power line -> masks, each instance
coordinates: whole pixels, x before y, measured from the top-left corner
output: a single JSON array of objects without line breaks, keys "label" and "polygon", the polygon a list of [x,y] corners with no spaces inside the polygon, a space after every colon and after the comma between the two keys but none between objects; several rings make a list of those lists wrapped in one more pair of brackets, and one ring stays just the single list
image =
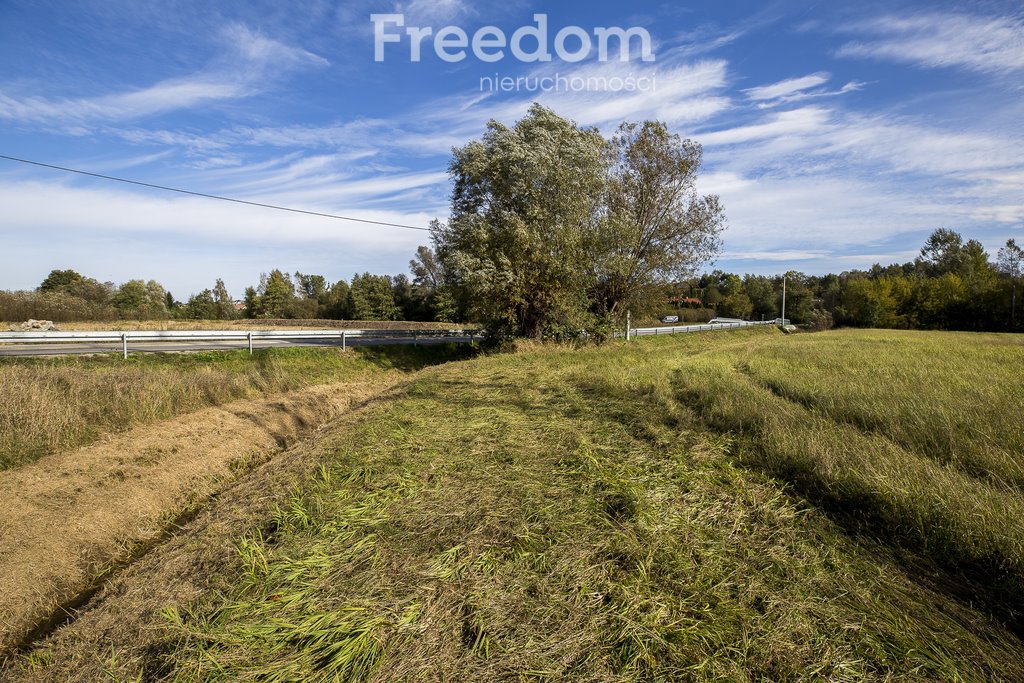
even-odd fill
[{"label": "power line", "polygon": [[371,220],[262,203],[199,192],[122,178],[39,162],[0,154],[1,159],[22,163],[55,170],[145,187],[211,199],[289,212],[333,219],[390,227],[429,232],[429,228],[388,222]]}]

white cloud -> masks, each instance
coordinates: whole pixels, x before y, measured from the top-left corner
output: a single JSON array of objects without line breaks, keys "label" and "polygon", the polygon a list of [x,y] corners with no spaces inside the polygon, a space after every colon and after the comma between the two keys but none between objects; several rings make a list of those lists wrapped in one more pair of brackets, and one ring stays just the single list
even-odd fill
[{"label": "white cloud", "polygon": [[831,80],[831,74],[824,72],[817,72],[806,76],[788,79],[767,85],[742,90],[752,100],[756,102],[758,107],[763,109],[776,107],[783,104],[790,104],[808,99],[838,96],[862,89],[867,84],[857,81],[850,81],[837,90],[829,90],[819,87]]},{"label": "white cloud", "polygon": [[949,179],[961,179],[972,175],[983,180],[989,173],[1002,174],[1011,169],[1024,170],[1024,159],[1019,152],[1021,138],[987,132],[942,129],[922,124],[911,119],[894,119],[877,116],[849,115],[823,139],[816,141],[821,144],[820,152],[826,154],[843,153],[852,158],[882,162],[891,170]]},{"label": "white cloud", "polygon": [[406,14],[407,22],[416,25],[433,25],[457,20],[473,13],[473,9],[471,5],[463,0],[412,0],[408,2],[398,4],[396,12]]},{"label": "white cloud", "polygon": [[791,262],[804,260],[819,259],[829,256],[829,252],[820,250],[807,251],[799,250],[774,250],[772,251],[741,251],[735,252],[727,251],[721,254],[721,259],[732,260],[746,260],[769,261]]},{"label": "white cloud", "polygon": [[627,92],[597,89],[583,92],[555,92],[540,94],[538,101],[586,125],[613,127],[623,120],[659,119],[671,125],[703,122],[729,107],[730,101],[722,92],[726,84],[727,63],[720,59],[668,67],[642,67],[636,64],[607,63],[590,65],[564,73],[570,78],[599,79],[649,77],[653,85],[650,91]]},{"label": "white cloud", "polygon": [[806,76],[784,80],[771,84],[743,90],[751,100],[771,100],[803,91],[825,84],[830,80],[831,76],[828,72],[819,72]]},{"label": "white cloud", "polygon": [[284,69],[307,65],[318,66],[326,66],[330,63],[325,59],[304,49],[287,45],[282,42],[270,38],[257,31],[253,31],[243,24],[230,24],[223,29],[223,35],[245,60],[251,63],[271,66],[275,69]]},{"label": "white cloud", "polygon": [[[700,191],[720,194],[730,225],[725,233],[722,260],[815,261],[798,267],[823,271],[837,267],[829,262],[842,254],[864,251],[866,247],[889,244],[907,235],[915,236],[939,225],[957,226],[970,218],[970,208],[956,201],[918,193],[914,187],[894,189],[884,181],[832,176],[790,178],[770,177],[746,177],[728,170],[708,173],[699,183]],[[871,266],[866,256],[851,265],[859,267]],[[883,251],[876,260],[887,262]],[[779,270],[775,264],[766,270]]]},{"label": "white cloud", "polygon": [[955,67],[977,72],[996,74],[1008,74],[1024,70],[1024,19],[1020,16],[986,17],[968,14],[933,13],[914,16],[901,16],[889,15],[853,25],[849,31],[871,35],[868,39],[850,42],[840,47],[836,54],[841,57],[862,57],[903,62],[929,68]]},{"label": "white cloud", "polygon": [[0,118],[10,119],[40,124],[54,121],[81,122],[92,120],[110,120],[115,121],[139,118],[174,110],[191,108],[206,103],[220,100],[235,99],[252,93],[251,89],[244,83],[223,81],[207,76],[197,76],[188,78],[167,80],[146,88],[122,94],[76,99],[52,99],[36,96],[17,98],[0,92]]},{"label": "white cloud", "polygon": [[289,46],[253,31],[240,24],[234,24],[222,30],[222,37],[229,49],[229,55],[213,66],[192,75],[162,80],[150,86],[120,93],[81,98],[50,98],[37,95],[16,96],[0,91],[0,118],[39,124],[60,123],[70,127],[73,134],[84,134],[90,131],[83,125],[95,121],[119,122],[138,119],[178,110],[189,109],[221,101],[233,100],[250,96],[259,92],[280,75],[296,68],[328,65],[326,60],[305,50]]},{"label": "white cloud", "polygon": [[[232,241],[287,245],[295,243],[326,242],[341,250],[345,248],[375,249],[426,241],[428,233],[310,216],[195,197],[145,194],[111,188],[74,187],[60,183],[28,182],[0,182],[0,202],[5,208],[5,221],[38,235],[61,231],[87,233],[101,240],[104,235],[177,237],[187,241]],[[361,219],[427,227],[434,214],[419,210],[377,209],[349,204],[328,203],[322,199],[320,203],[309,203],[299,208],[328,213],[339,213]],[[359,190],[348,195],[373,196],[374,191],[368,179]],[[395,189],[388,179],[381,179],[383,192]]]},{"label": "white cloud", "polygon": [[1024,158],[1017,153],[1021,146],[1020,134],[998,127],[988,131],[980,120],[976,130],[954,130],[927,125],[915,117],[853,114],[820,107],[807,107],[765,115],[746,125],[693,136],[705,145],[706,166],[712,171],[700,179],[701,190],[721,195],[731,227],[726,231],[724,260],[773,260],[772,253],[783,255],[778,260],[806,260],[800,267],[822,271],[846,266],[865,267],[876,261],[885,263],[903,261],[899,249],[857,254],[867,247],[919,240],[921,234],[943,224],[968,233],[979,225],[998,233],[1020,224],[1024,217]]},{"label": "white cloud", "polygon": [[816,107],[805,107],[797,109],[773,114],[769,119],[763,122],[701,134],[695,137],[707,147],[733,145],[767,139],[776,140],[780,138],[793,137],[805,140],[807,135],[821,132],[828,127],[832,114],[828,109]]}]

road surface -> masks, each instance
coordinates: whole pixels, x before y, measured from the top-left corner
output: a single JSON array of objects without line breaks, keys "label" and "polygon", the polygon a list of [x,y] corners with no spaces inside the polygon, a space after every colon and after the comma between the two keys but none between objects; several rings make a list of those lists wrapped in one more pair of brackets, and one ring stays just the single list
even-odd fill
[{"label": "road surface", "polygon": [[[0,344],[0,357],[51,356],[88,354],[122,353],[121,342],[69,342],[65,343]],[[128,353],[181,352],[248,349],[246,340],[224,341],[163,341],[157,342],[129,341]],[[474,336],[435,338],[425,337],[417,340],[412,338],[348,338],[345,345],[352,347],[365,346],[406,345],[412,344],[429,345],[448,343],[464,343],[474,341]],[[253,339],[253,349],[299,347],[342,347],[341,339]]]}]

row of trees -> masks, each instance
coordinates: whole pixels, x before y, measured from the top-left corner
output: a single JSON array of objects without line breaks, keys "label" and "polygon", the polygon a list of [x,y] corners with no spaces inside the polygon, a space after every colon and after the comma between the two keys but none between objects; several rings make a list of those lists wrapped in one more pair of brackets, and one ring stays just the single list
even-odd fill
[{"label": "row of trees", "polygon": [[[774,319],[780,314],[782,281],[787,280],[787,317],[799,324],[829,327],[833,324],[868,327],[1024,331],[1024,250],[1011,238],[993,260],[975,240],[964,241],[958,233],[940,228],[930,236],[917,259],[909,263],[817,276],[791,271],[782,276],[740,275],[717,271],[648,288],[644,296],[632,298],[630,307],[635,320],[653,319],[669,313],[683,313],[683,320],[706,320],[715,315],[748,319]],[[410,264],[412,277],[362,274],[332,283],[322,276],[273,270],[261,277],[258,285],[247,288],[243,301],[232,300],[223,280],[180,303],[156,281],[131,280],[117,287],[68,270],[53,270],[35,292],[0,292],[0,318],[20,321],[32,317],[56,320],[181,319],[224,320],[239,318],[309,318],[467,322],[473,320],[471,294],[459,285],[431,248],[421,246]]]},{"label": "row of trees", "polygon": [[274,270],[261,276],[259,286],[246,288],[244,305],[240,310],[243,316],[253,318],[312,318],[378,320],[434,320],[433,312],[424,305],[425,293],[419,291],[404,274],[393,276],[366,273],[354,275],[350,283],[342,280],[332,283],[320,275],[310,275],[297,272],[292,276],[279,270]]},{"label": "row of trees", "polygon": [[[1016,331],[1024,329],[1024,318],[1020,298],[1024,288],[1024,250],[1012,238],[999,250],[994,261],[977,240],[965,241],[955,230],[939,229],[932,233],[914,261],[884,267],[878,264],[867,270],[857,270],[822,276],[808,276],[798,272],[787,272],[787,316],[796,322],[825,326],[834,324],[864,327]],[[694,297],[723,316],[754,319],[777,317],[780,313],[782,277],[744,276],[717,271],[678,284],[677,299]]]},{"label": "row of trees", "polygon": [[261,275],[258,285],[246,288],[243,300],[233,299],[223,280],[217,279],[213,288],[205,289],[181,303],[157,281],[131,280],[120,285],[109,282],[103,283],[72,270],[53,270],[33,292],[0,292],[0,319],[11,321],[40,318],[61,322],[86,321],[192,319],[201,320],[229,320],[241,318],[262,318],[444,321],[453,322],[460,318],[453,306],[444,304],[444,296],[438,294],[435,287],[417,285],[405,274],[395,275],[356,274],[350,281],[329,282],[323,275],[293,274],[275,269]]}]

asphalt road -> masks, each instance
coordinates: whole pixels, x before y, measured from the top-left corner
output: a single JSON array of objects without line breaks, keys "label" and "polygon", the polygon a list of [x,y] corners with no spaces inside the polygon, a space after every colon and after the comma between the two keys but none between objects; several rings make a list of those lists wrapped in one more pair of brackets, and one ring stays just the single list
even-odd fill
[{"label": "asphalt road", "polygon": [[[66,343],[0,344],[0,357],[54,356],[88,354],[122,353],[121,342],[70,342]],[[248,349],[247,342],[243,340],[226,341],[177,341],[155,342],[128,342],[128,354],[144,352],[182,352]],[[474,341],[472,337],[425,338],[417,340],[407,338],[349,338],[345,344],[350,347],[368,346],[407,345],[411,344],[430,345],[455,342],[462,343]],[[253,349],[300,347],[341,347],[341,339],[279,340],[261,340],[253,339]]]}]

